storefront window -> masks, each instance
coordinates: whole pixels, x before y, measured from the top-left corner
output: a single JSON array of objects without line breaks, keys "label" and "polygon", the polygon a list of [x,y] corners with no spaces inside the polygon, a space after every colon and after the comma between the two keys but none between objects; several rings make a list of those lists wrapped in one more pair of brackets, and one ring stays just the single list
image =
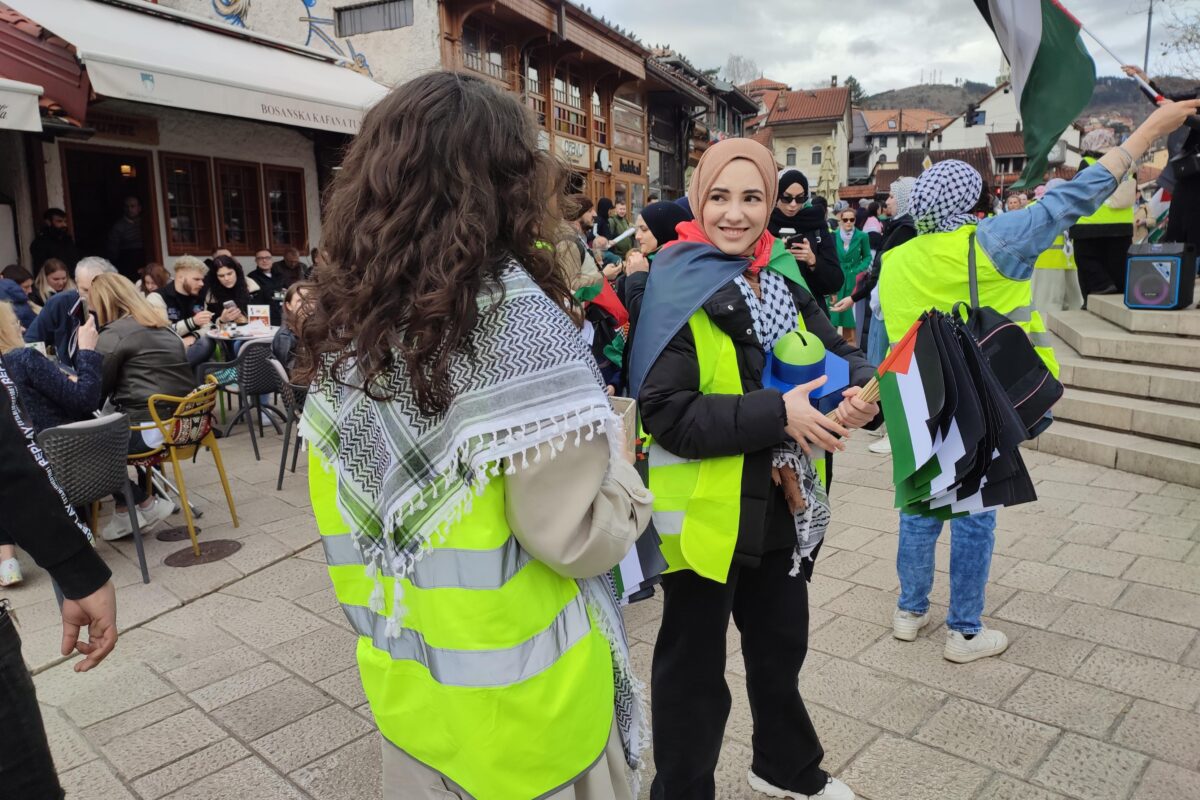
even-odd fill
[{"label": "storefront window", "polygon": [[262,240],[262,206],[258,165],[240,162],[216,161],[216,168],[221,240],[220,244],[237,255],[251,255],[265,244]]},{"label": "storefront window", "polygon": [[161,171],[163,176],[168,235],[168,251],[170,255],[181,255],[186,253],[211,252],[215,247],[212,219],[212,198],[208,159],[161,154]]},{"label": "storefront window", "polygon": [[269,225],[270,249],[277,252],[290,247],[294,247],[303,251],[307,249],[306,209],[303,170],[295,168],[263,166],[263,176],[267,202],[267,214]]}]

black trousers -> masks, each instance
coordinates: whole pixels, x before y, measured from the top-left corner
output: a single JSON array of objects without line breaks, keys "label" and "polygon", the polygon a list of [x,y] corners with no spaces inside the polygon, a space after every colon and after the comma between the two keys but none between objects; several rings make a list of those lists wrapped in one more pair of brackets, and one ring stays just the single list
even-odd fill
[{"label": "black trousers", "polygon": [[731,615],[741,634],[747,689],[753,722],[753,771],[774,785],[804,794],[815,794],[826,786],[827,775],[820,767],[824,752],[798,690],[798,678],[807,650],[809,616],[807,586],[804,576],[790,577],[792,550],[781,550],[765,555],[758,569],[732,565],[727,583],[721,584],[685,571],[663,576],[664,610],[653,659],[651,696],[656,774],[650,796],[655,800],[710,800],[715,797],[715,773],[732,699],[725,678],[728,621]]},{"label": "black trousers", "polygon": [[1074,253],[1081,290],[1085,298],[1090,294],[1111,291],[1110,287],[1114,287],[1117,293],[1123,294],[1125,289],[1128,250],[1132,243],[1132,232],[1127,236],[1081,238],[1073,240]]},{"label": "black trousers", "polygon": [[0,794],[7,800],[61,800],[65,795],[58,781],[37,700],[32,678],[22,659],[20,638],[4,603],[0,608],[0,788]]}]

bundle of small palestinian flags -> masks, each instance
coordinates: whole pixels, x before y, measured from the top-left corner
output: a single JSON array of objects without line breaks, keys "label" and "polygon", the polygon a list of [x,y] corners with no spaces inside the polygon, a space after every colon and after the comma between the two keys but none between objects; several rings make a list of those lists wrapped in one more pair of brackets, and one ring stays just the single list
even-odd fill
[{"label": "bundle of small palestinian flags", "polygon": [[892,447],[896,507],[905,512],[944,519],[1034,501],[1037,496],[1018,447],[1029,433],[973,337],[958,317],[931,309],[917,321],[880,366],[877,373],[878,391]]}]

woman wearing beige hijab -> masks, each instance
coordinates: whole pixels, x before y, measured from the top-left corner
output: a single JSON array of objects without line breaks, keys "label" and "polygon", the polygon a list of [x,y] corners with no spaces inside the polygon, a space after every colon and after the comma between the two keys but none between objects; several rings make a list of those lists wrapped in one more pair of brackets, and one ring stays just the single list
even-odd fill
[{"label": "woman wearing beige hijab", "polygon": [[[715,773],[730,705],[726,674],[727,630],[731,616],[740,631],[747,690],[754,721],[754,752],[748,779],[753,789],[778,798],[854,798],[853,791],[821,769],[824,752],[796,684],[807,649],[808,617],[807,581],[829,519],[826,453],[842,449],[841,436],[876,419],[878,408],[856,397],[874,372],[860,352],[839,338],[806,285],[796,260],[766,229],[777,187],[775,161],[767,149],[747,139],[730,139],[709,148],[697,168],[688,195],[696,220],[676,226],[681,238],[661,249],[649,278],[631,359],[630,384],[641,405],[643,426],[652,439],[648,459],[655,521],[669,569],[664,578],[664,613],[654,655],[651,692],[656,775],[651,796],[657,800],[715,797]],[[827,381],[823,374],[791,389],[772,388],[763,375],[767,357],[778,341],[799,331],[848,361],[851,388],[844,390],[836,421],[828,419],[809,402]]]}]

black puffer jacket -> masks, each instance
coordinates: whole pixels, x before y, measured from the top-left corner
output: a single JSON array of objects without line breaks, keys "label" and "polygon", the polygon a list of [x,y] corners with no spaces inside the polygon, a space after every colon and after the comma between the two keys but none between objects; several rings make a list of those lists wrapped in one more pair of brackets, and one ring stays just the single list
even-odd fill
[{"label": "black puffer jacket", "polygon": [[838,293],[842,287],[844,278],[834,240],[825,223],[824,212],[818,207],[807,207],[790,218],[777,208],[772,212],[768,225],[769,232],[780,239],[780,229],[792,229],[807,239],[810,248],[816,256],[816,263],[811,266],[804,262],[798,262],[804,277],[820,309],[828,315],[827,296]]},{"label": "black puffer jacket", "polygon": [[[714,293],[702,306],[714,323],[734,341],[744,395],[703,395],[699,390],[699,370],[691,328],[685,325],[673,338],[648,373],[638,397],[644,427],[663,448],[682,457],[695,459],[744,454],[742,505],[734,562],[754,568],[764,553],[795,547],[795,528],[781,492],[771,479],[772,448],[785,440],[786,412],[780,391],[761,385],[765,354],[755,334],[749,307],[736,284],[732,281]],[[848,359],[852,385],[865,385],[875,373],[861,352],[838,336],[815,299],[800,286],[788,283],[808,330],[818,336],[829,351]]]}]

